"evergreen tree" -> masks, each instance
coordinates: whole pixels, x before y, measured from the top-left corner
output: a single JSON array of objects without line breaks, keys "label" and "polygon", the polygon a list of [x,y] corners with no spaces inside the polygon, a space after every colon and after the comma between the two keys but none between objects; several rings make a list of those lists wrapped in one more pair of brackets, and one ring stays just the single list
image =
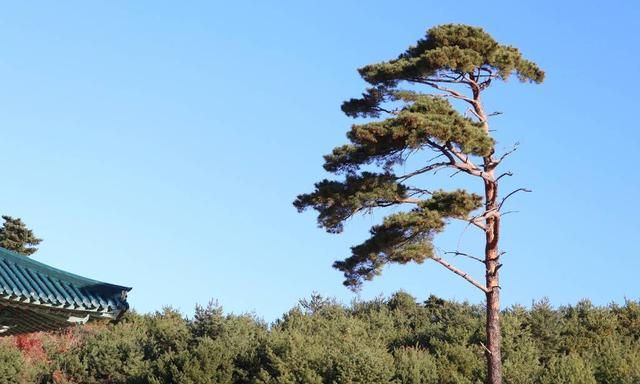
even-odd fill
[{"label": "evergreen tree", "polygon": [[[225,314],[217,303],[197,308],[191,321],[172,309],[143,314],[128,312],[117,324],[95,323],[58,332],[46,332],[0,338],[0,383],[124,383],[317,384],[381,383],[388,384],[475,384],[485,381],[483,349],[478,340],[483,331],[484,310],[483,306],[448,301],[432,296],[420,304],[408,294],[400,292],[387,299],[379,298],[369,301],[357,301],[346,307],[332,299],[314,295],[283,315],[270,326],[252,314]],[[640,304],[630,300],[623,306],[598,307],[581,303],[556,309],[543,302],[530,309],[517,306],[503,311],[504,350],[504,379],[505,384],[600,383],[640,384],[640,339],[637,335]]]},{"label": "evergreen tree", "polygon": [[[382,207],[408,206],[412,208],[387,215],[381,224],[373,226],[370,238],[359,245],[353,247],[351,256],[333,265],[345,274],[345,285],[357,289],[362,282],[379,275],[386,264],[415,262],[421,263],[430,258],[464,279],[485,293],[487,305],[486,339],[487,381],[494,384],[502,382],[499,287],[500,251],[498,247],[501,209],[505,200],[521,188],[506,194],[499,200],[498,188],[500,179],[510,173],[497,174],[497,168],[511,151],[498,156],[489,125],[490,115],[486,111],[480,96],[495,80],[505,80],[515,74],[520,81],[541,83],[545,73],[534,63],[523,58],[518,49],[500,44],[480,28],[450,24],[428,29],[426,36],[393,60],[365,66],[359,69],[360,76],[372,86],[360,97],[343,102],[342,109],[347,116],[367,118],[367,122],[353,125],[347,136],[350,143],[336,148],[325,157],[324,167],[328,172],[345,175],[344,180],[323,180],[316,184],[314,192],[299,195],[293,205],[300,211],[310,207],[318,211],[318,224],[331,233],[340,233],[346,220],[356,214]],[[437,254],[432,243],[433,236],[442,231],[449,220],[461,220],[478,228],[484,234],[485,250],[483,258],[473,257],[484,264],[486,281],[478,281]],[[443,169],[476,177],[483,189],[482,195],[459,189],[454,191],[432,190],[414,182],[424,180],[420,176]],[[454,103],[467,107],[472,117],[466,116],[454,108]],[[410,172],[404,170],[415,162],[422,163]]]},{"label": "evergreen tree", "polygon": [[26,256],[30,256],[38,250],[35,246],[39,244],[42,240],[36,237],[31,229],[27,228],[20,218],[14,218],[10,216],[3,215],[2,218],[5,221],[0,229],[0,247],[11,250]]}]

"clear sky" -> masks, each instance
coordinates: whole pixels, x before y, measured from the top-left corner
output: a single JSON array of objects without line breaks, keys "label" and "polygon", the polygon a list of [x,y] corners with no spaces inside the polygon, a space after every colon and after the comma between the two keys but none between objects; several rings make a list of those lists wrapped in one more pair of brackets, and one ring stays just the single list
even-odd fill
[{"label": "clear sky", "polygon": [[[365,87],[355,68],[394,57],[436,24],[455,22],[482,26],[500,42],[517,46],[548,73],[543,86],[518,84],[515,80],[486,92],[487,110],[505,112],[493,121],[501,148],[519,140],[521,147],[510,159],[507,167],[515,172],[508,187],[529,186],[535,193],[516,196],[507,204],[520,212],[504,218],[503,247],[507,252],[502,270],[503,304],[510,305],[547,297],[557,306],[588,298],[599,305],[639,298],[640,173],[638,169],[640,69],[639,36],[640,3],[631,1],[585,2],[395,1],[188,1],[0,2],[0,140],[2,161],[0,213],[21,217],[45,240],[35,258],[71,272],[133,287],[129,302],[140,312],[155,311],[168,304],[190,315],[195,304],[217,298],[227,311],[254,312],[270,321],[315,291],[348,302],[355,296],[341,285],[342,276],[330,263],[349,255],[349,246],[361,242],[380,215],[352,219],[343,235],[329,235],[316,227],[314,213],[298,214],[291,204],[297,194],[310,191],[314,182],[328,176],[322,169],[322,155],[345,142],[344,133],[352,122],[338,109],[342,100],[359,95]],[[430,295],[481,303],[484,295],[434,262],[392,268],[363,288],[360,298],[369,298],[403,289],[422,299]],[[462,228],[456,227],[436,241],[443,249],[455,249]],[[471,230],[463,236],[463,249],[472,252],[479,234]],[[482,276],[481,270],[456,257],[451,261]]]}]

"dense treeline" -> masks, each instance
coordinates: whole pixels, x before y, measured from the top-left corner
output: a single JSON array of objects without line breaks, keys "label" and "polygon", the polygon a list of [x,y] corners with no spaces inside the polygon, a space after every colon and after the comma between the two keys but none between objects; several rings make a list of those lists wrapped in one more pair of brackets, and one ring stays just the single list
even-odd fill
[{"label": "dense treeline", "polygon": [[[58,334],[33,334],[0,340],[0,383],[280,383],[482,383],[484,379],[484,311],[481,306],[445,301],[432,296],[421,304],[405,293],[397,293],[390,298],[356,303],[346,307],[318,296],[302,302],[269,326],[252,315],[225,315],[220,307],[214,304],[198,308],[189,320],[173,309],[146,315],[130,313],[118,324],[84,326]],[[543,300],[530,308],[514,307],[504,310],[504,371],[506,383],[640,383],[640,303],[631,301],[622,306],[596,307],[586,301],[556,309]]]}]

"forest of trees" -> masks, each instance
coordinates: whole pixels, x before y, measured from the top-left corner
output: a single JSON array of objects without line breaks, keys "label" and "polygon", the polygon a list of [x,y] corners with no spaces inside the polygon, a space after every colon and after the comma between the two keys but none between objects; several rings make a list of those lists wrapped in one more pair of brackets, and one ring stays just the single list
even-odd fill
[{"label": "forest of trees", "polygon": [[[406,383],[483,383],[486,374],[484,356],[484,306],[446,301],[432,296],[422,303],[405,293],[397,293],[389,298],[342,305],[316,295],[304,301],[269,325],[253,315],[224,314],[221,307],[216,304],[196,308],[195,313],[187,318],[171,308],[152,314],[129,313],[119,324],[100,324],[74,328],[57,334],[34,334],[0,339],[0,383],[254,383]],[[586,301],[556,309],[544,300],[528,308],[516,306],[503,311],[503,340],[504,382],[509,383],[640,383],[640,302],[628,301],[623,305],[595,306]]]}]

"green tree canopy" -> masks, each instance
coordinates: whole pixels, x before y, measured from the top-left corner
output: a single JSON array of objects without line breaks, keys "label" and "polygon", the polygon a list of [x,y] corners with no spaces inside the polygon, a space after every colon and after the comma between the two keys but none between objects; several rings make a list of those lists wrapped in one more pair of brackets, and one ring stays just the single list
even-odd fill
[{"label": "green tree canopy", "polygon": [[3,215],[2,218],[5,221],[0,229],[0,247],[11,250],[26,256],[30,256],[38,250],[35,246],[41,243],[42,239],[37,238],[31,229],[27,228],[20,218],[14,218],[10,216]]},{"label": "green tree canopy", "polygon": [[[472,157],[489,158],[495,151],[495,142],[486,128],[486,119],[466,117],[456,110],[449,99],[457,99],[477,104],[474,96],[465,96],[460,88],[471,87],[473,95],[488,87],[493,79],[505,79],[514,74],[522,81],[541,83],[545,73],[533,63],[523,58],[518,49],[500,44],[480,28],[463,25],[448,24],[428,29],[426,36],[393,60],[364,66],[358,70],[363,79],[373,85],[360,97],[343,102],[342,109],[348,116],[379,119],[353,125],[347,135],[349,143],[338,147],[325,157],[324,169],[332,173],[345,175],[344,180],[324,180],[316,184],[313,192],[299,195],[293,205],[300,211],[313,207],[318,213],[318,224],[331,233],[341,233],[345,221],[355,214],[376,208],[405,204],[413,205],[413,209],[388,216],[382,224],[372,227],[370,239],[352,249],[352,256],[333,265],[345,274],[345,284],[356,289],[363,280],[368,280],[379,274],[386,263],[422,262],[433,255],[432,236],[443,230],[448,219],[470,220],[470,213],[486,204],[481,196],[461,190],[452,192],[427,190],[410,182],[417,176],[443,168],[450,168],[480,177],[485,171],[471,161]],[[398,165],[404,165],[409,156],[424,150],[434,152],[442,161],[434,161],[409,173],[397,174]],[[423,84],[437,93],[424,93],[415,89]],[[368,171],[370,165],[381,167],[381,173]],[[448,89],[446,84],[459,87]],[[489,170],[498,165],[496,160]]]},{"label": "green tree canopy", "polygon": [[[228,315],[215,303],[197,309],[188,319],[173,310],[142,314],[128,312],[118,324],[94,324],[62,331],[0,338],[0,383],[165,383],[188,384],[205,383],[228,384],[351,384],[356,383],[405,384],[441,384],[480,383],[486,380],[481,345],[484,317],[482,306],[448,301],[434,296],[418,301],[408,294],[400,292],[390,297],[356,302],[349,306],[340,305],[333,299],[315,295],[289,311],[269,326],[251,314]],[[636,384],[640,382],[640,308],[638,301],[628,301],[624,305],[594,306],[587,302],[556,308],[543,301],[528,308],[518,306],[502,311],[504,339],[504,382],[521,384],[607,383]]]}]

